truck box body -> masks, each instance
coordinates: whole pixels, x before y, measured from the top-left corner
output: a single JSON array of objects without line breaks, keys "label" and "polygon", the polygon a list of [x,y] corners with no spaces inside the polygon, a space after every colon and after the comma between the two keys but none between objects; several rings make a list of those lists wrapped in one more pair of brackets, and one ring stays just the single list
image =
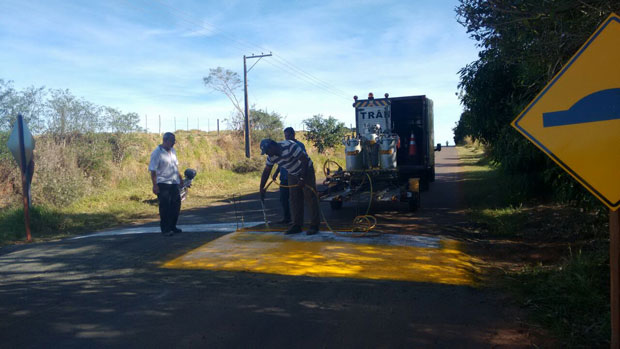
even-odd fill
[{"label": "truck box body", "polygon": [[[411,177],[418,177],[425,184],[434,179],[434,145],[433,104],[432,100],[423,96],[413,96],[363,100],[358,100],[354,105],[356,112],[356,129],[358,134],[362,135],[368,133],[369,126],[378,124],[383,132],[397,134],[400,139],[400,146],[397,151],[397,166],[401,180],[406,180]],[[413,156],[409,154],[410,141],[412,132],[415,137],[416,152]]]}]

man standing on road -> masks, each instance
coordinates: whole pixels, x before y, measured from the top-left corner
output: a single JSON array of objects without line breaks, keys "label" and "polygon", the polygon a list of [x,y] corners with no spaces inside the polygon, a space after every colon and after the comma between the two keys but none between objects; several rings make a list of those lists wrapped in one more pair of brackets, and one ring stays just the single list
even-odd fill
[{"label": "man standing on road", "polygon": [[[289,202],[290,191],[288,187],[288,171],[279,165],[273,176],[274,181],[280,173],[280,184],[285,186],[281,186],[279,190],[280,194],[280,202],[282,206],[283,210],[283,220],[278,223],[287,224],[291,222],[290,201]],[[305,153],[306,151],[304,144],[298,140],[295,139],[295,132],[292,127],[288,127],[284,129],[284,135],[286,140],[295,141],[301,148]]]},{"label": "man standing on road", "polygon": [[304,200],[309,207],[311,216],[311,222],[310,229],[305,233],[308,235],[313,235],[318,233],[320,224],[318,198],[316,196],[316,182],[314,168],[311,160],[308,156],[295,141],[287,140],[276,142],[270,139],[263,139],[260,144],[261,151],[261,155],[267,154],[266,165],[262,174],[259,190],[260,190],[261,200],[266,195],[265,185],[268,179],[273,166],[276,163],[288,172],[288,182],[290,186],[290,195],[293,223],[285,234],[296,234],[301,232],[304,218]]},{"label": "man standing on road", "polygon": [[173,148],[175,141],[175,135],[170,132],[166,132],[163,136],[163,142],[152,152],[150,160],[149,169],[153,186],[152,192],[158,196],[161,232],[167,236],[182,232],[182,230],[176,227],[181,205],[181,201],[179,187],[183,185],[183,179],[178,169],[178,162],[176,152]]}]

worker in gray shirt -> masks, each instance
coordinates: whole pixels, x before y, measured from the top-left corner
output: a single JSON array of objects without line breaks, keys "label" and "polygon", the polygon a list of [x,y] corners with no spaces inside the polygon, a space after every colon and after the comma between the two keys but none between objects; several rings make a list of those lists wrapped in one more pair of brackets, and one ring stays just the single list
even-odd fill
[{"label": "worker in gray shirt", "polygon": [[181,174],[178,169],[178,161],[175,150],[173,148],[176,142],[174,133],[166,132],[163,136],[163,142],[152,152],[148,169],[149,169],[153,186],[152,192],[158,196],[161,232],[167,236],[182,232],[176,225],[178,220],[181,204],[181,199],[179,189],[183,184],[183,179]]}]

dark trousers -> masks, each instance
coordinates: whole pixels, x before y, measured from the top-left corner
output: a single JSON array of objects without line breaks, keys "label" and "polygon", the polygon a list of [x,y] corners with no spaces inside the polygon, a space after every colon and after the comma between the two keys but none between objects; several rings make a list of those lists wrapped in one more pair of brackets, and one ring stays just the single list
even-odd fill
[{"label": "dark trousers", "polygon": [[[280,187],[279,192],[280,190],[280,202],[282,206],[283,212],[283,219],[286,221],[290,221],[291,219],[290,201],[289,200],[290,192],[289,188],[284,187]],[[288,180],[281,181],[282,186],[283,185],[288,185]]]},{"label": "dark trousers", "polygon": [[170,184],[158,183],[159,190],[158,199],[159,203],[160,225],[162,233],[168,232],[176,228],[178,217],[180,212],[181,202],[178,184]]},{"label": "dark trousers", "polygon": [[[290,195],[293,225],[303,226],[304,217],[304,201],[309,210],[311,221],[310,227],[318,229],[320,224],[319,209],[318,199],[314,192],[307,187],[310,186],[316,193],[316,180],[313,167],[310,167],[307,172],[305,183],[304,189],[297,186],[290,188]],[[299,177],[289,174],[288,179],[289,185],[295,185],[299,183]]]}]

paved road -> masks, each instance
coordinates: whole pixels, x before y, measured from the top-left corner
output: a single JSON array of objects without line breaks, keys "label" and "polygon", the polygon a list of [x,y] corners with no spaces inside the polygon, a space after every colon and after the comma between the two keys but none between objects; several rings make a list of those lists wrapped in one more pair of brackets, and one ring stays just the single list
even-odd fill
[{"label": "paved road", "polygon": [[[100,236],[29,245],[9,246],[0,249],[0,346],[9,348],[48,347],[306,347],[491,347],[530,347],[530,342],[519,325],[515,309],[505,305],[502,297],[484,288],[446,283],[397,281],[382,279],[298,276],[223,270],[161,268],[162,264],[185,254],[225,235],[217,232],[189,232],[166,238],[157,233]],[[436,181],[422,198],[423,209],[416,213],[398,213],[387,208],[375,212],[380,222],[378,229],[386,233],[458,238],[458,226],[465,221],[460,211],[459,168],[455,148],[445,148],[439,155]],[[233,205],[223,202],[208,208],[184,211],[180,221],[182,225],[224,222],[236,224]],[[253,196],[243,197],[236,205],[237,215],[247,222],[263,220],[260,206]],[[334,214],[326,207],[328,219],[346,224],[359,208],[347,206]],[[277,193],[268,196],[268,212],[271,220],[278,220]]]}]

